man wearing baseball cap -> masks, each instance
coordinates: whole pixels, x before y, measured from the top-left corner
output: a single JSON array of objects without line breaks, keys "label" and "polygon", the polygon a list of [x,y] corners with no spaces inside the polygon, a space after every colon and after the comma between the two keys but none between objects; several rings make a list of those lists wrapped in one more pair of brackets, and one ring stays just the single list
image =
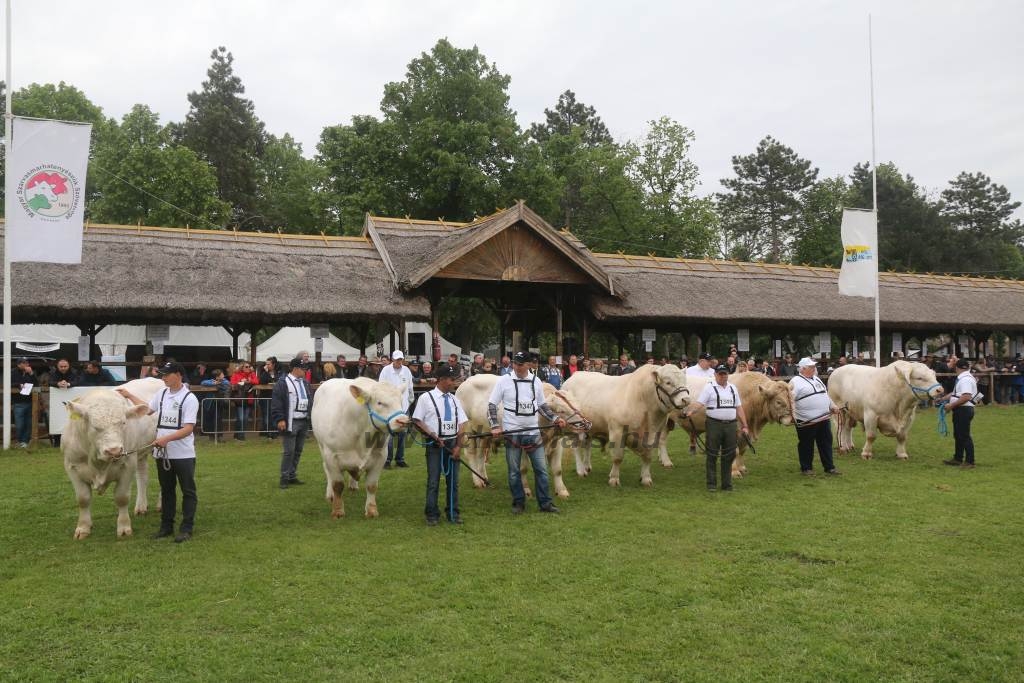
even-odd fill
[{"label": "man wearing baseball cap", "polygon": [[412,416],[415,425],[428,439],[426,448],[427,472],[426,502],[424,508],[427,526],[436,526],[440,517],[438,498],[440,475],[444,472],[446,485],[445,516],[451,524],[462,524],[458,497],[459,461],[464,439],[464,428],[468,418],[462,404],[452,391],[458,373],[454,367],[446,365],[438,369],[436,387],[423,394],[417,402]]},{"label": "man wearing baseball cap", "polygon": [[283,490],[292,485],[299,485],[303,483],[297,476],[298,467],[310,426],[310,413],[312,406],[312,390],[306,378],[305,362],[300,356],[290,360],[288,373],[281,376],[275,384],[271,398],[270,418],[282,436],[282,458],[280,468],[279,488]]},{"label": "man wearing baseball cap", "polygon": [[703,405],[706,413],[705,445],[706,449],[706,483],[709,491],[715,491],[717,486],[716,475],[716,458],[720,461],[721,491],[729,491],[733,490],[731,470],[737,447],[737,421],[744,436],[749,435],[748,426],[738,390],[728,379],[729,375],[728,368],[724,365],[719,365],[714,370],[714,381],[705,385],[695,403],[691,403],[684,412],[685,417],[691,416],[697,409],[697,404]]},{"label": "man wearing baseball cap", "polygon": [[[161,492],[161,523],[158,531],[152,538],[159,539],[173,535],[176,512],[176,485],[180,485],[182,492],[182,519],[178,534],[174,538],[175,544],[187,541],[192,538],[197,500],[195,478],[196,456],[193,433],[199,410],[199,401],[183,382],[185,374],[184,368],[178,362],[168,361],[158,368],[158,375],[164,381],[165,389],[156,393],[149,402],[150,414],[157,413],[157,435],[154,444],[154,457],[158,460],[157,469]],[[116,391],[136,405],[147,405],[142,400],[122,387]]]},{"label": "man wearing baseball cap", "polygon": [[[492,435],[497,438],[504,432],[511,432],[505,436],[509,486],[512,494],[513,514],[521,514],[525,509],[525,491],[522,483],[521,462],[524,451],[530,459],[534,471],[537,500],[540,511],[548,513],[559,513],[558,508],[552,504],[549,492],[549,476],[536,413],[540,412],[564,429],[566,421],[555,414],[546,402],[541,381],[529,371],[530,354],[520,351],[512,357],[513,373],[500,377],[489,398],[488,415]],[[499,425],[498,409],[502,410],[502,419]]]},{"label": "man wearing baseball cap", "polygon": [[32,400],[31,389],[39,385],[39,379],[34,373],[29,358],[25,357],[19,357],[16,362],[16,366],[12,374],[11,387],[18,390],[12,397],[12,410],[15,427],[15,434],[20,448],[28,448],[32,438]]},{"label": "man wearing baseball cap", "polygon": [[825,385],[817,376],[817,364],[811,357],[804,357],[797,364],[797,373],[789,382],[794,401],[798,443],[798,456],[802,475],[813,476],[814,447],[816,443],[824,472],[829,475],[840,475],[833,462],[831,416],[839,413],[838,407],[831,401]]},{"label": "man wearing baseball cap", "polygon": [[[378,379],[379,382],[394,385],[400,390],[402,397],[402,410],[408,412],[410,406],[415,399],[413,386],[414,382],[411,372],[404,364],[404,353],[400,350],[394,350],[391,356],[392,362],[381,369]],[[390,470],[393,459],[397,467],[402,468],[408,467],[405,457],[404,449],[406,433],[403,431],[389,437],[386,461],[384,467]]]}]

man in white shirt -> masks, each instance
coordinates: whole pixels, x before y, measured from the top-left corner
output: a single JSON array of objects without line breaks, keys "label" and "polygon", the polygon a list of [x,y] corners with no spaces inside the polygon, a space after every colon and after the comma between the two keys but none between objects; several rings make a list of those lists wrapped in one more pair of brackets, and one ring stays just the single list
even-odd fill
[{"label": "man in white shirt", "polygon": [[714,358],[712,354],[708,353],[704,353],[699,356],[697,365],[687,367],[685,371],[686,375],[691,376],[704,377],[710,380],[714,380],[715,376],[715,372],[713,362]]},{"label": "man in white shirt", "polygon": [[[530,354],[520,351],[512,357],[513,373],[500,377],[489,398],[488,415],[492,435],[497,438],[504,432],[512,432],[505,437],[509,485],[513,500],[513,514],[521,514],[525,509],[525,491],[522,483],[521,461],[524,451],[530,459],[535,478],[535,489],[540,510],[549,513],[559,513],[558,508],[553,505],[549,493],[549,476],[538,424],[537,412],[564,428],[566,424],[565,420],[555,414],[546,402],[541,381],[529,370]],[[499,427],[498,418],[498,409],[503,411],[502,422]]]},{"label": "man in white shirt", "polygon": [[970,370],[970,362],[965,359],[961,359],[956,362],[955,367],[959,371],[950,400],[946,407],[952,411],[955,451],[953,458],[943,462],[947,465],[956,466],[966,469],[973,469],[975,465],[975,455],[973,439],[971,435],[971,423],[973,419],[976,401],[980,400],[977,383]]},{"label": "man in white shirt", "polygon": [[[194,519],[197,503],[195,476],[196,456],[193,433],[199,409],[199,401],[183,383],[184,369],[179,363],[170,361],[159,367],[158,374],[167,386],[164,390],[157,392],[149,402],[150,414],[158,413],[157,437],[154,443],[154,454],[161,492],[161,523],[158,531],[152,538],[159,539],[172,535],[176,513],[176,483],[182,489],[182,521],[174,543],[180,543],[191,539],[194,528]],[[135,405],[146,405],[146,403],[123,388],[118,388],[118,393],[127,398]]]},{"label": "man in white shirt", "polygon": [[789,382],[794,401],[798,442],[798,456],[802,475],[813,476],[814,447],[816,443],[823,469],[827,475],[837,475],[841,473],[834,467],[832,446],[831,415],[839,412],[838,407],[831,401],[824,383],[817,376],[817,364],[812,358],[804,357],[797,364],[797,373]]},{"label": "man in white shirt", "polygon": [[[391,355],[392,363],[381,369],[378,379],[379,382],[394,385],[402,392],[402,410],[407,412],[415,398],[413,385],[414,381],[410,370],[404,364],[404,353],[400,350],[395,350]],[[402,468],[408,467],[404,454],[406,432],[401,432],[389,437],[387,457],[384,467],[390,470],[393,459],[397,467]]]},{"label": "man in white shirt", "polygon": [[282,454],[279,487],[285,489],[292,485],[300,485],[304,483],[297,478],[297,470],[307,436],[310,429],[310,413],[312,405],[312,390],[306,379],[305,362],[298,356],[290,361],[288,373],[281,376],[275,384],[271,398],[270,418],[282,436]]},{"label": "man in white shirt", "polygon": [[427,468],[427,488],[425,510],[427,526],[436,526],[439,520],[438,495],[440,473],[445,473],[446,489],[446,517],[451,524],[462,524],[458,498],[458,483],[460,456],[464,438],[464,426],[468,420],[464,407],[452,391],[457,374],[454,368],[444,365],[438,372],[436,387],[422,395],[417,403],[412,417],[415,425],[429,440],[426,448]]},{"label": "man in white shirt", "polygon": [[[706,477],[708,491],[716,491],[716,458],[720,460],[721,484],[721,491],[732,491],[731,470],[737,447],[737,419],[745,436],[749,435],[748,426],[738,390],[729,380],[728,368],[723,364],[714,369],[714,381],[707,383],[697,399],[697,403],[705,407],[706,417],[705,443],[706,449]],[[684,412],[685,417],[691,416],[698,407],[692,403]]]}]

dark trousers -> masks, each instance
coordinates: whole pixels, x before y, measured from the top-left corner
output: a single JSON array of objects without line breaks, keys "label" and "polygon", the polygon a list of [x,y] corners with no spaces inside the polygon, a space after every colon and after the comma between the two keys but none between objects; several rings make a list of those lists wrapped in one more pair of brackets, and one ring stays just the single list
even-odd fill
[{"label": "dark trousers", "polygon": [[732,490],[732,484],[731,467],[736,455],[737,441],[736,420],[722,421],[706,418],[705,444],[706,448],[706,480],[708,488],[714,488],[716,484],[716,459],[719,460],[722,490]]},{"label": "dark trousers", "polygon": [[181,532],[193,532],[194,518],[198,500],[196,492],[195,476],[196,458],[171,459],[161,458],[156,460],[156,467],[160,486],[162,507],[161,518],[161,530],[173,531],[176,509],[176,484],[180,486],[182,493],[182,521],[180,527]]},{"label": "dark trousers", "polygon": [[801,471],[813,471],[814,449],[816,444],[818,450],[823,469],[827,472],[834,469],[832,441],[831,421],[826,419],[815,424],[801,427],[797,427],[798,443],[798,454]]},{"label": "dark trousers", "polygon": [[954,460],[973,464],[975,460],[974,442],[971,433],[971,425],[974,415],[974,407],[966,406],[959,406],[952,411],[952,418],[955,447]]},{"label": "dark trousers", "polygon": [[297,470],[310,425],[308,418],[294,418],[292,422],[292,430],[281,432],[283,452],[280,469],[280,483],[287,483],[297,479]]},{"label": "dark trousers", "polygon": [[388,440],[388,446],[386,462],[391,463],[393,459],[398,462],[404,462],[405,444],[406,431],[401,431],[390,436]]},{"label": "dark trousers", "polygon": [[426,449],[427,473],[425,515],[427,519],[437,519],[441,516],[438,506],[439,485],[440,475],[444,472],[446,484],[445,516],[449,521],[460,516],[460,512],[458,500],[458,490],[459,462],[452,458],[449,448],[454,445],[454,440],[448,440],[444,449],[434,445],[428,445]]},{"label": "dark trousers", "polygon": [[12,407],[13,419],[15,426],[15,439],[21,443],[29,443],[32,438],[32,406],[31,402],[13,402]]}]

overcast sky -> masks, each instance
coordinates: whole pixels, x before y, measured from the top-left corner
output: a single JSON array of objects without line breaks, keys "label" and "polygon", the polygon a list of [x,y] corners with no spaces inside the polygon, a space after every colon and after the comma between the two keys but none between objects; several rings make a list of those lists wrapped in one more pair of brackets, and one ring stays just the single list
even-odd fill
[{"label": "overcast sky", "polygon": [[384,83],[403,79],[407,63],[445,36],[458,47],[476,46],[510,78],[511,104],[523,127],[539,120],[567,88],[596,109],[617,139],[639,137],[649,120],[666,115],[691,128],[696,136],[692,157],[701,170],[702,194],[719,190],[718,179],[731,175],[731,155],[750,154],[765,135],[772,135],[818,167],[822,177],[849,173],[855,163],[871,157],[868,50],[868,13],[873,21],[877,150],[879,163],[891,160],[935,194],[961,171],[983,171],[1024,201],[1024,48],[1021,43],[1024,3],[980,1],[858,2],[791,1],[561,2],[555,0],[520,2],[324,2],[51,0],[47,3],[14,0],[13,86],[62,80],[79,88],[108,115],[119,119],[136,103],[148,104],[166,122],[185,118],[188,92],[200,89],[214,47],[224,45],[235,55],[235,70],[270,133],[291,133],[311,156],[324,126],[348,122],[353,114],[378,114]]}]

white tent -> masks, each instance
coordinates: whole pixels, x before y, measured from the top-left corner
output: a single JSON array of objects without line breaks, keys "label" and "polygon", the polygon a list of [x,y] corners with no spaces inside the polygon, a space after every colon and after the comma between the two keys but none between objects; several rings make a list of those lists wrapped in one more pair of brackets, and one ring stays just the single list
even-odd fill
[{"label": "white tent", "polygon": [[[168,346],[231,347],[233,339],[222,326],[185,326],[171,325],[169,331],[170,339],[164,343]],[[71,325],[12,325],[12,342],[22,342],[32,344],[77,344],[80,332],[78,327]],[[147,342],[145,326],[137,325],[107,325],[95,337],[103,355],[123,354],[128,345],[143,345]],[[250,336],[247,332],[239,336],[239,348],[245,348],[249,344]]]},{"label": "white tent", "polygon": [[[424,322],[407,322],[405,326],[407,335],[415,333],[425,333],[426,347],[427,353],[422,357],[423,361],[431,358],[432,332],[429,324]],[[442,355],[442,359],[446,360],[448,356],[453,353],[461,357],[463,355],[461,347],[441,336],[440,340]],[[390,335],[385,335],[381,341],[386,356],[390,357],[392,350],[390,342]],[[365,354],[372,359],[377,356],[377,344],[365,348]],[[401,348],[402,342],[396,333],[396,339]],[[401,350],[407,351],[406,347]]]},{"label": "white tent", "polygon": [[[314,355],[314,340],[311,336],[311,331],[309,327],[285,327],[257,347],[256,355],[257,361],[263,361],[273,355],[280,361],[285,362],[296,356],[298,352],[305,350]],[[327,361],[334,361],[337,355],[342,354],[349,360],[358,360],[359,351],[332,334],[323,340],[322,360]]]}]

